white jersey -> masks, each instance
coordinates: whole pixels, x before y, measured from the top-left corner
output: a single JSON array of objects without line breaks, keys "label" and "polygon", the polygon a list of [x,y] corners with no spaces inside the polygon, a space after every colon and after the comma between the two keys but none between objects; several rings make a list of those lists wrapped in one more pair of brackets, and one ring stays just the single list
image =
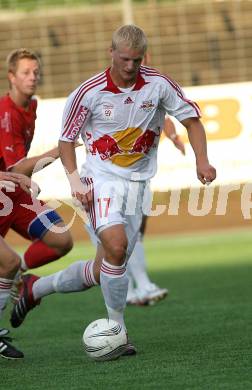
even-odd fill
[{"label": "white jersey", "polygon": [[89,174],[100,174],[107,172],[132,180],[147,180],[156,174],[157,149],[161,132],[163,128],[166,113],[181,121],[187,118],[200,117],[200,110],[195,103],[187,99],[177,83],[153,69],[145,66],[141,66],[135,85],[131,90],[122,91],[114,84],[110,76],[110,68],[81,84],[69,97],[64,110],[62,128],[60,140],[70,142],[75,142],[80,134],[86,146],[87,152],[87,167]]}]

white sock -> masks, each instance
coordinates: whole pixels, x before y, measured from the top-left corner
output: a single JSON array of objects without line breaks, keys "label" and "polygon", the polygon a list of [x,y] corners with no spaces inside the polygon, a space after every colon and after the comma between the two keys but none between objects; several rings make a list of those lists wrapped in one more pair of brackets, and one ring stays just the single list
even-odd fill
[{"label": "white sock", "polygon": [[13,280],[2,278],[0,278],[0,320],[2,316],[2,313],[7,304],[8,299],[10,295],[11,288],[13,283]]},{"label": "white sock", "polygon": [[141,289],[145,289],[147,287],[151,284],[151,282],[148,276],[145,258],[143,243],[142,241],[137,241],[135,245],[134,249],[129,259],[128,264],[127,266],[132,276],[137,288]]},{"label": "white sock", "polygon": [[122,325],[126,329],[124,321],[124,310],[126,305],[126,301],[128,285],[128,279],[126,273],[126,267],[125,262],[123,265],[119,266],[112,265],[103,259],[101,267],[100,278],[100,282],[103,295],[108,314],[109,319],[115,320]]},{"label": "white sock", "polygon": [[78,261],[72,264],[65,269],[54,274],[38,279],[33,285],[33,295],[35,300],[56,292],[66,293],[86,290],[91,287],[98,284],[94,278],[93,269],[94,260],[88,261]]},{"label": "white sock", "polygon": [[134,294],[135,291],[134,280],[130,272],[128,272],[128,268],[127,266],[127,270],[128,284],[128,288],[127,297],[133,296],[131,295]]}]

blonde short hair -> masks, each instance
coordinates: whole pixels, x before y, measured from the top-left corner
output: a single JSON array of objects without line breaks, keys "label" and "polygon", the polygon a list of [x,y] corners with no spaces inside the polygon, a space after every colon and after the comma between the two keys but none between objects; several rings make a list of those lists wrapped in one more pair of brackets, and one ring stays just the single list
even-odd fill
[{"label": "blonde short hair", "polygon": [[39,67],[41,67],[41,63],[39,58],[37,54],[34,52],[25,48],[21,48],[19,49],[13,50],[8,56],[6,61],[7,65],[7,68],[8,72],[15,73],[17,68],[18,63],[21,59],[25,59],[25,58],[33,60],[36,60],[38,63]]},{"label": "blonde short hair", "polygon": [[129,48],[138,49],[142,51],[145,53],[147,49],[147,39],[145,34],[142,29],[134,25],[123,25],[114,32],[112,38],[112,46],[111,46],[113,50],[117,49],[121,45],[129,47]]}]

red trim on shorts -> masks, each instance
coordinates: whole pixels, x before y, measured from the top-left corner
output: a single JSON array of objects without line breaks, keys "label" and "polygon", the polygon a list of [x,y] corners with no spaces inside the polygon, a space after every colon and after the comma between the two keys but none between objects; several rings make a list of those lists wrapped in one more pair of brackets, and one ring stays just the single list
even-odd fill
[{"label": "red trim on shorts", "polygon": [[92,178],[88,177],[85,177],[84,180],[85,180],[85,184],[90,188],[92,197],[92,203],[89,212],[90,218],[94,231],[96,230],[96,215],[95,208],[94,193],[94,189],[93,182]]}]

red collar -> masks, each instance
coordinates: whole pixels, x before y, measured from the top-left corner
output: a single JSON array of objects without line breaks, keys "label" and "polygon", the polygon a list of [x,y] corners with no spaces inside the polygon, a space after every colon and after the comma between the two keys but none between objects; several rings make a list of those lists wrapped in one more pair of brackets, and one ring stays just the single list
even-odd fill
[{"label": "red collar", "polygon": [[5,96],[9,104],[17,110],[27,115],[27,113],[28,113],[32,111],[36,110],[37,106],[37,100],[34,98],[31,99],[29,103],[28,110],[25,110],[22,106],[18,106],[11,98],[9,94],[8,92]]},{"label": "red collar", "polygon": [[[110,73],[110,69],[112,68],[107,68],[109,69],[106,69],[107,86],[102,90],[104,91],[108,91],[116,94],[121,93],[123,93],[114,83],[112,79]],[[132,90],[132,91],[136,91],[141,89],[145,84],[148,84],[141,75],[139,70],[134,88]]]}]

